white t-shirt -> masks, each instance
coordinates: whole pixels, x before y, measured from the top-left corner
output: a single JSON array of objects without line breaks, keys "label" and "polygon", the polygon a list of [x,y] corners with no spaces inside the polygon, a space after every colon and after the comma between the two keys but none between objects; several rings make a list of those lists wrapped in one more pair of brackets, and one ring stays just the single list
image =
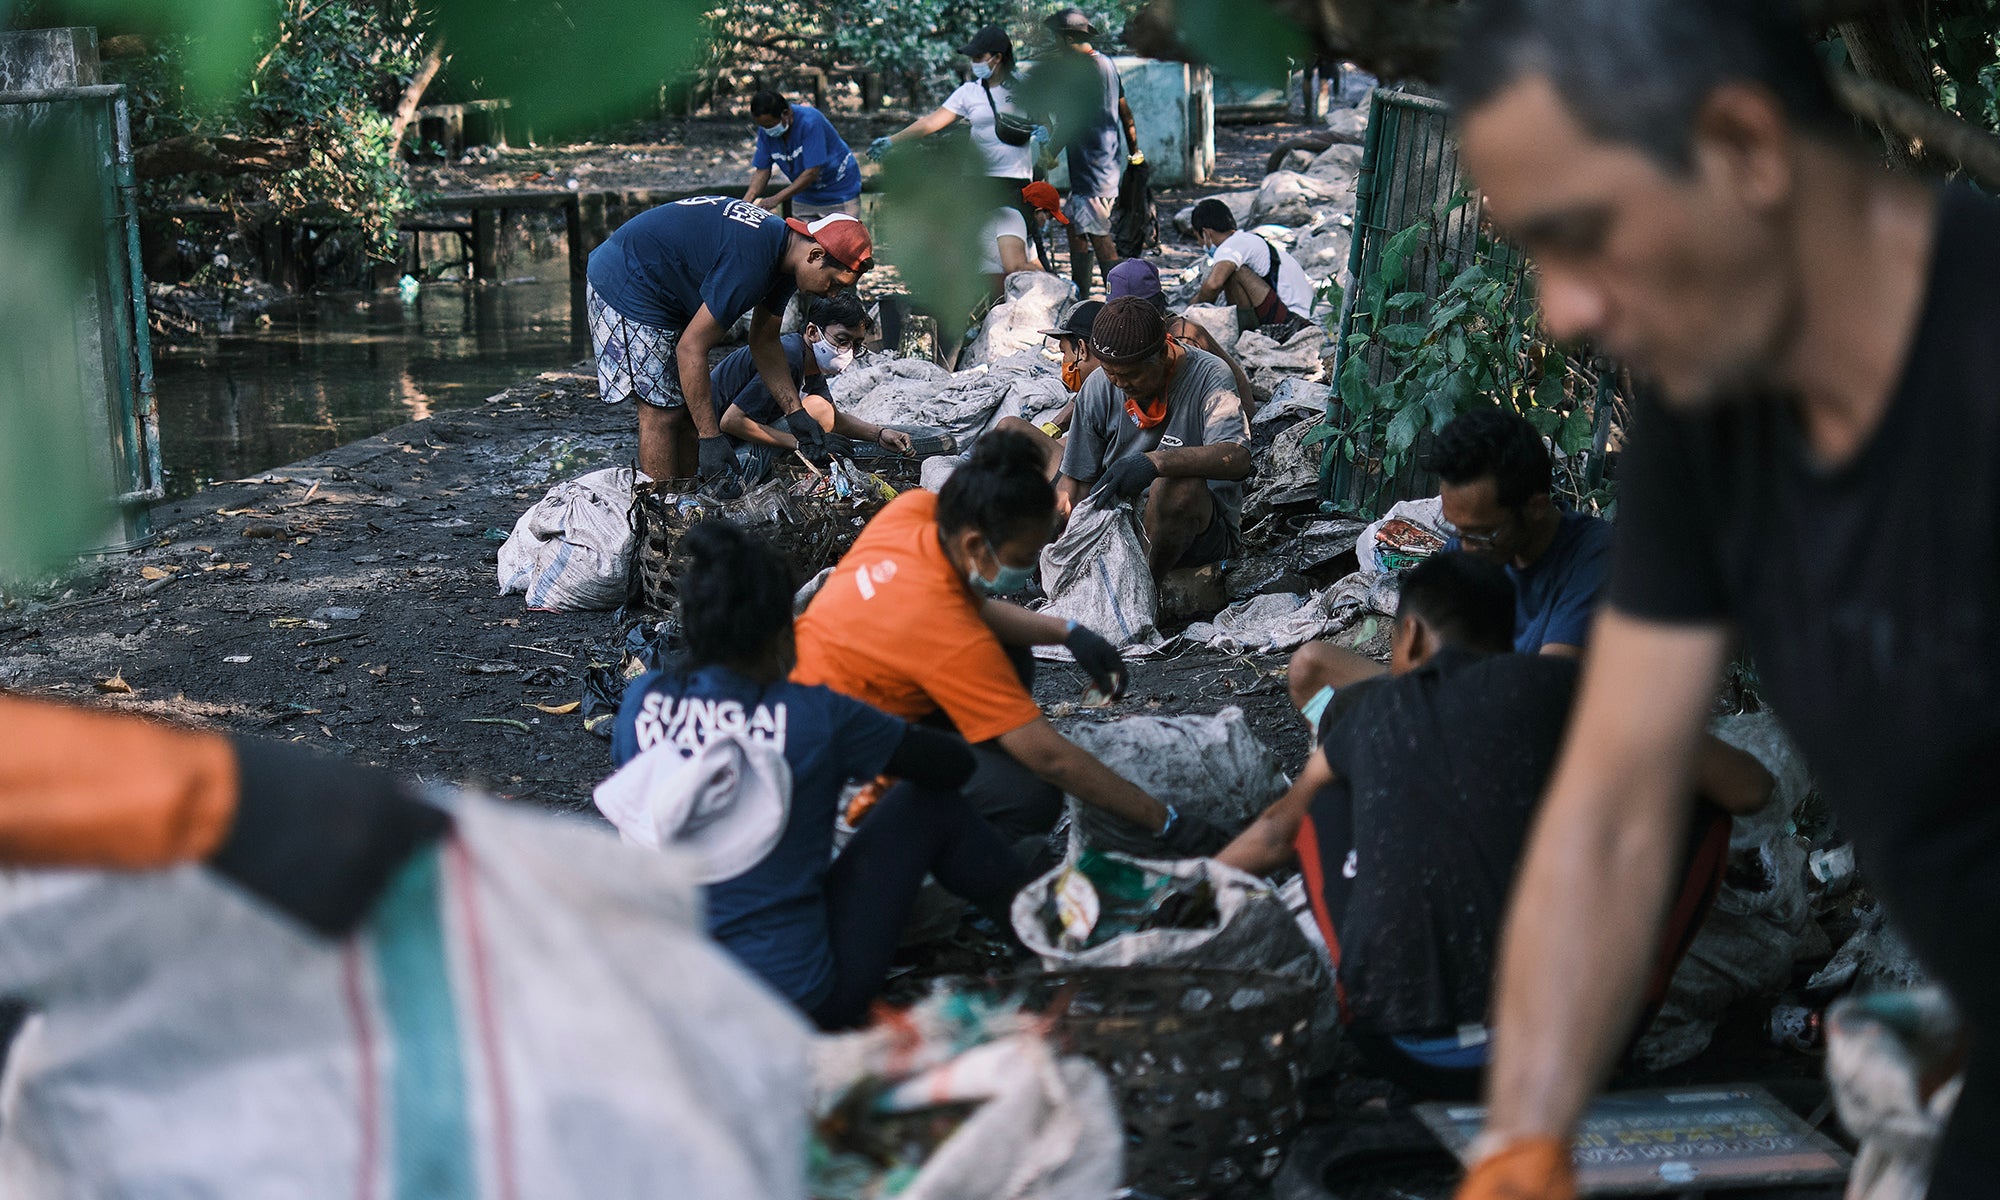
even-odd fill
[{"label": "white t-shirt", "polygon": [[[962,84],[946,101],[944,107],[969,123],[973,143],[985,158],[988,176],[1029,180],[1033,174],[1033,143],[1012,147],[999,140],[995,131],[994,107],[989,104],[985,87],[977,80]],[[1007,84],[994,84],[991,88],[992,101],[1000,110],[1016,115],[1023,115],[1012,105],[1010,89]]]},{"label": "white t-shirt", "polygon": [[999,274],[1003,269],[996,240],[1003,235],[1022,239],[1029,264],[1041,266],[1035,244],[1029,237],[1025,219],[1019,211],[1011,207],[1002,207],[993,210],[981,236],[982,270],[990,274]]},{"label": "white t-shirt", "polygon": [[1214,251],[1212,261],[1227,261],[1244,266],[1261,278],[1268,276],[1271,252],[1280,255],[1276,289],[1281,300],[1294,315],[1305,317],[1310,315],[1314,302],[1315,288],[1302,267],[1288,252],[1283,251],[1254,232],[1239,230],[1233,234]]}]

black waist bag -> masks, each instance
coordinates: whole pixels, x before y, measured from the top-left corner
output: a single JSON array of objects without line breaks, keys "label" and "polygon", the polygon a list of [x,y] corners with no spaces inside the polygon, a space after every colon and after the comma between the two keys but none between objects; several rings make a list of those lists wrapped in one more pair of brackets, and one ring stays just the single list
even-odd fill
[{"label": "black waist bag", "polygon": [[1016,147],[1027,145],[1031,141],[1035,125],[1033,121],[1010,113],[1003,113],[998,109],[989,85],[981,84],[994,117],[996,137],[1004,144]]}]

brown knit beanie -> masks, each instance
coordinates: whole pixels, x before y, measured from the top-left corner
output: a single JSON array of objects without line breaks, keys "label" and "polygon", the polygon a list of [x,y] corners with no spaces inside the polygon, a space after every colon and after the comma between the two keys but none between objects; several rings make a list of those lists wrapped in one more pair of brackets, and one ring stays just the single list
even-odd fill
[{"label": "brown knit beanie", "polygon": [[1145,298],[1129,296],[1112,300],[1106,303],[1093,322],[1089,342],[1092,353],[1102,361],[1114,364],[1136,363],[1162,353],[1166,345],[1166,328],[1164,318],[1158,308]]}]

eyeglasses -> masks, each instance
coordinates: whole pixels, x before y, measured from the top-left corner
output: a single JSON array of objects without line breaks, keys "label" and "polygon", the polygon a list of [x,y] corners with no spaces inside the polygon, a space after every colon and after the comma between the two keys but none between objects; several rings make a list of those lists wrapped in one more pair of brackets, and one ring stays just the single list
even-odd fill
[{"label": "eyeglasses", "polygon": [[843,329],[839,332],[821,331],[821,338],[837,350],[845,350],[851,348],[857,348],[863,344],[864,338],[860,335]]},{"label": "eyeglasses", "polygon": [[1476,533],[1466,531],[1447,520],[1439,519],[1438,526],[1448,539],[1456,539],[1464,550],[1492,550],[1504,535],[1512,519],[1511,515],[1490,532]]}]

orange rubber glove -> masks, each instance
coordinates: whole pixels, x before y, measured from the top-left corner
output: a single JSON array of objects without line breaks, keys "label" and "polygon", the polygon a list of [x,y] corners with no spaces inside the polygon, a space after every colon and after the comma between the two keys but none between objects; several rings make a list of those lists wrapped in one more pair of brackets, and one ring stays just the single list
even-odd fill
[{"label": "orange rubber glove", "polygon": [[1554,1138],[1539,1137],[1519,1140],[1488,1156],[1473,1167],[1455,1194],[1455,1200],[1574,1200],[1576,1189],[1568,1142]]},{"label": "orange rubber glove", "polygon": [[0,695],[0,864],[18,867],[94,867],[152,869],[206,858],[222,844],[235,819],[240,776],[235,750],[224,736],[68,705]]}]

